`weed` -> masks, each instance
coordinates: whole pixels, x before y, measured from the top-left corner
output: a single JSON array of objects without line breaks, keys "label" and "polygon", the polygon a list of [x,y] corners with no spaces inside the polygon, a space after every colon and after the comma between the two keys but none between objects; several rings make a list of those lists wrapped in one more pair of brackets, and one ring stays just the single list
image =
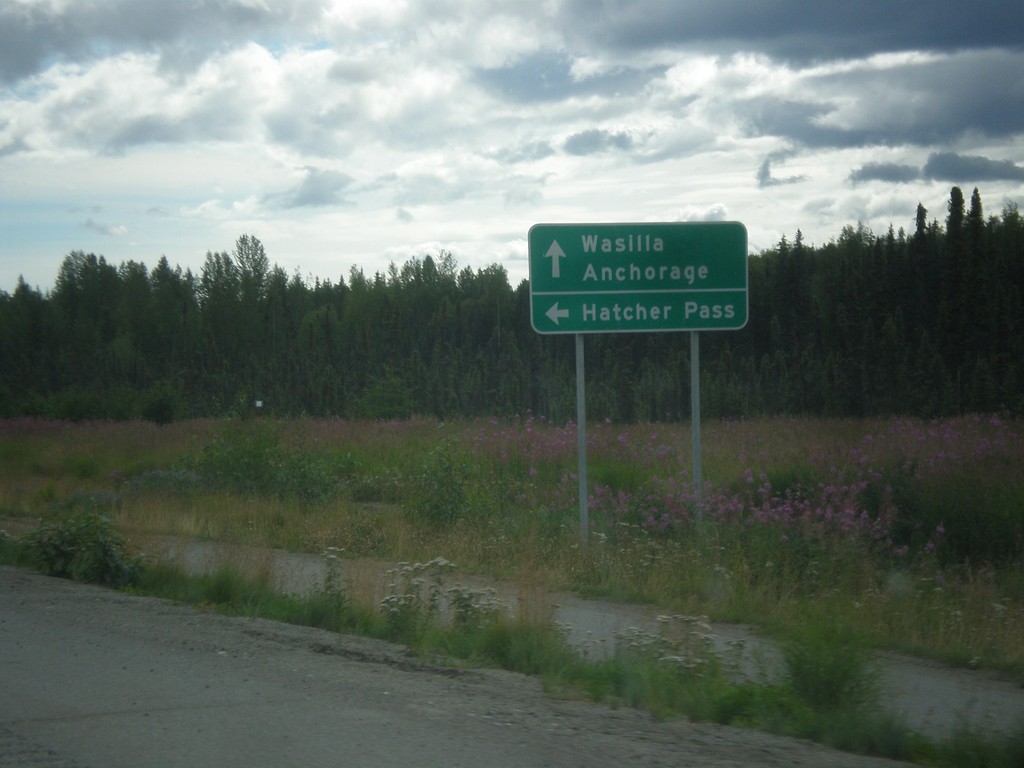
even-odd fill
[{"label": "weed", "polygon": [[844,710],[848,712],[860,710],[875,702],[877,697],[877,674],[868,668],[869,656],[867,650],[850,629],[835,621],[823,620],[819,622],[809,622],[794,630],[790,638],[783,645],[783,654],[788,674],[788,684],[794,695],[810,709],[818,711]]},{"label": "weed", "polygon": [[73,456],[68,458],[67,472],[79,480],[88,480],[97,477],[100,473],[100,467],[98,462],[92,456]]},{"label": "weed", "polygon": [[244,609],[250,609],[258,600],[262,591],[260,587],[265,586],[247,579],[238,569],[226,566],[220,566],[212,573],[200,577],[202,601],[215,606],[231,606]]},{"label": "weed", "polygon": [[195,472],[182,469],[150,469],[133,476],[123,484],[122,491],[127,494],[137,494],[147,492],[183,494],[197,489],[202,478]]},{"label": "weed", "polygon": [[713,647],[713,639],[705,619],[685,616],[663,616],[658,618],[662,628],[657,634],[633,628],[618,637],[614,665],[618,668],[612,677],[617,683],[615,693],[631,706],[644,707],[661,716],[682,714],[697,719],[711,719],[714,703],[727,685],[722,664]]},{"label": "weed", "polygon": [[497,591],[493,588],[472,588],[460,585],[456,585],[445,589],[453,625],[457,628],[469,630],[485,628],[495,623],[506,607],[497,597]]},{"label": "weed", "polygon": [[326,564],[323,587],[320,591],[309,596],[306,601],[309,613],[306,623],[338,631],[353,625],[354,608],[343,580],[343,570],[342,549],[330,547],[324,551],[322,556]]},{"label": "weed", "polygon": [[451,438],[445,435],[432,450],[413,479],[414,495],[411,506],[416,516],[428,524],[435,526],[450,526],[465,515],[467,507],[467,466],[461,459]]},{"label": "weed", "polygon": [[547,688],[562,688],[575,682],[582,664],[581,656],[568,642],[563,632],[550,624],[546,625],[512,620],[499,616],[495,621],[481,628],[471,635],[473,639],[472,652],[463,652],[461,657],[481,660],[515,672],[541,676]]},{"label": "weed", "polygon": [[454,570],[456,566],[440,556],[426,563],[400,563],[388,572],[387,594],[380,605],[391,639],[414,644],[439,620],[444,590],[444,575]]}]

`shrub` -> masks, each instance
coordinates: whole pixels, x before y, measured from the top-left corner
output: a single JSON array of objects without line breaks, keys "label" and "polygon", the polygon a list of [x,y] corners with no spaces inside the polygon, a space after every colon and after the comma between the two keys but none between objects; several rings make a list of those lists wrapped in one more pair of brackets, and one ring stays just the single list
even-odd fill
[{"label": "shrub", "polygon": [[297,498],[305,502],[321,502],[331,497],[340,487],[342,479],[318,454],[282,445],[280,431],[269,426],[258,425],[248,429],[240,427],[229,430],[203,448],[199,454],[190,458],[185,468],[195,473],[210,486],[244,494],[275,495],[281,498]]},{"label": "shrub", "polygon": [[1019,481],[1006,470],[1002,473],[993,472],[983,475],[960,468],[951,468],[925,479],[905,483],[901,490],[905,513],[900,521],[905,544],[936,552],[944,564],[979,563],[1003,564],[1010,563],[1024,556],[1024,517],[1020,513],[1022,499]]},{"label": "shrub", "polygon": [[129,555],[125,541],[107,517],[93,509],[73,514],[65,519],[43,524],[27,538],[27,544],[37,564],[45,574],[118,588],[134,583],[138,580],[141,569],[140,559]]},{"label": "shrub", "polygon": [[157,385],[150,389],[143,398],[141,410],[142,417],[147,420],[159,425],[167,425],[174,421],[179,408],[179,404],[177,395],[171,386],[166,382]]}]

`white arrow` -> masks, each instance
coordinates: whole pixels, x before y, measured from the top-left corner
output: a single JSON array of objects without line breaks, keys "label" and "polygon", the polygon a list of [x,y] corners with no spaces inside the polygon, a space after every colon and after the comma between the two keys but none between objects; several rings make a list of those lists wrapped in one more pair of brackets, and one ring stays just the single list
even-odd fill
[{"label": "white arrow", "polygon": [[558,309],[558,303],[556,302],[545,314],[555,325],[559,325],[559,320],[563,318],[568,318],[570,313],[568,309]]},{"label": "white arrow", "polygon": [[545,255],[545,257],[550,257],[552,260],[552,278],[560,278],[559,258],[565,257],[566,255],[557,242],[557,240],[554,240]]}]

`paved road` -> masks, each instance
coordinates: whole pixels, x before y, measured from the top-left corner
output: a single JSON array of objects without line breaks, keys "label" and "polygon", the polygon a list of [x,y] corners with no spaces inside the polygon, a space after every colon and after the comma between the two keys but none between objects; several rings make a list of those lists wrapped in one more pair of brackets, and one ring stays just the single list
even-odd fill
[{"label": "paved road", "polygon": [[861,768],[894,764],[842,754],[810,744],[737,729],[682,723],[659,723],[639,712],[545,697],[536,680],[500,671],[459,671],[411,660],[400,646],[264,621],[223,616],[0,566],[0,766],[47,766],[63,768],[138,766],[304,766],[486,766],[490,768],[537,768],[541,766],[801,766]]}]

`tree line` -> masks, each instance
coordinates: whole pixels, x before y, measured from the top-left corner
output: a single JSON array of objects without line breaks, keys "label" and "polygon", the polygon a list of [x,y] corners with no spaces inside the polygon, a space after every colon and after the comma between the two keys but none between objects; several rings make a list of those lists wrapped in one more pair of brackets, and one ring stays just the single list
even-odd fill
[{"label": "tree line", "polygon": [[[449,252],[414,259],[368,276],[358,267],[337,281],[292,277],[270,261],[259,239],[243,234],[232,252],[209,252],[198,275],[161,258],[153,268],[132,260],[115,266],[96,254],[74,251],[65,257],[53,288],[44,293],[20,280],[13,294],[0,292],[0,416],[171,419],[253,413],[387,419],[422,414],[445,418],[534,413],[562,422],[575,414],[575,357],[571,336],[539,336],[530,326],[529,284],[510,285],[504,267],[460,268]],[[977,188],[967,203],[960,188],[952,187],[943,224],[918,205],[912,234],[902,228],[877,235],[861,225],[847,227],[822,247],[806,245],[800,233],[749,259],[749,323],[741,331],[701,333],[702,410],[706,416],[749,416],[784,413],[835,416],[913,415],[927,417],[972,412],[1024,413],[1024,223],[1015,203],[986,219]],[[686,419],[689,415],[689,339],[686,333],[598,334],[586,337],[588,416],[623,421]]]}]

